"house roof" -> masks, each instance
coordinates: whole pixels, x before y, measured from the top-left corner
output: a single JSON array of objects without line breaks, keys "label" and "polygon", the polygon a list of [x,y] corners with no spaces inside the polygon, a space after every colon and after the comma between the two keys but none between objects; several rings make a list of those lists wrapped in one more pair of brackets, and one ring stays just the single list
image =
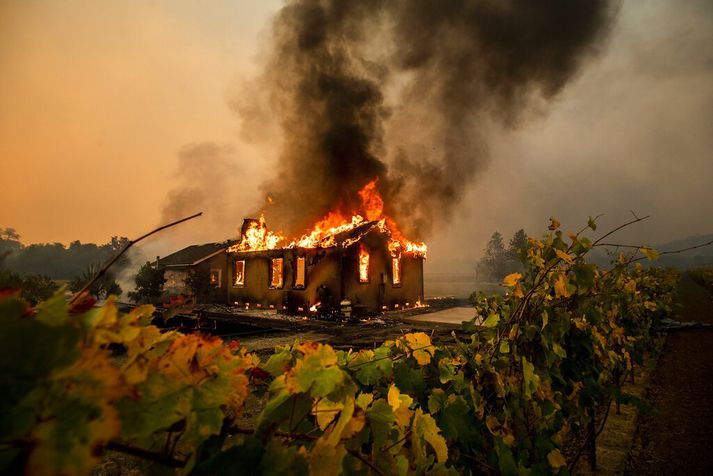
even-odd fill
[{"label": "house roof", "polygon": [[359,241],[373,229],[379,225],[379,221],[369,221],[371,222],[366,222],[352,229],[326,237],[322,241],[322,243],[328,243],[328,246],[336,246],[347,247]]},{"label": "house roof", "polygon": [[225,243],[209,243],[200,245],[192,245],[167,256],[159,259],[159,266],[189,266],[194,265],[223,251],[227,247]]}]

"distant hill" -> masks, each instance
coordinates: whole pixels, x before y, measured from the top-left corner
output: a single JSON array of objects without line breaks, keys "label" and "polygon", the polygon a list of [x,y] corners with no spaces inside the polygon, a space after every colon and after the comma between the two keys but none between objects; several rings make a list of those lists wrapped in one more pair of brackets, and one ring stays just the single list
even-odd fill
[{"label": "distant hill", "polygon": [[[675,254],[661,256],[656,262],[641,261],[643,265],[650,265],[670,267],[674,267],[682,269],[707,265],[713,265],[713,245],[699,248]],[[712,241],[713,241],[713,234],[701,234],[656,245],[651,245],[659,252],[674,251],[688,248]],[[609,259],[605,251],[600,249],[595,249],[590,256],[590,260],[601,267],[609,267]]]},{"label": "distant hill", "polygon": [[[713,245],[687,251],[682,253],[662,256],[659,261],[662,265],[681,268],[687,268],[705,265],[713,265]],[[698,235],[692,236],[687,238],[673,241],[656,246],[657,251],[661,252],[678,250],[688,248],[705,243],[713,241],[713,234]]]}]

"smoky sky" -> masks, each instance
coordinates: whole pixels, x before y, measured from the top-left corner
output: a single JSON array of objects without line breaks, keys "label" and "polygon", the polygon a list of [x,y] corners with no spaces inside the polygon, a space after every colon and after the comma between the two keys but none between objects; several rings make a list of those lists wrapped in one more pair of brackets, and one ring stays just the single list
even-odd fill
[{"label": "smoky sky", "polygon": [[201,142],[183,146],[179,151],[177,167],[173,177],[173,185],[167,194],[162,208],[161,223],[168,223],[191,215],[200,211],[204,213],[198,226],[204,233],[193,229],[194,240],[197,235],[200,239],[214,238],[213,230],[220,228],[227,222],[231,223],[235,222],[235,190],[240,182],[240,169],[235,160],[232,149],[228,146],[209,142]]},{"label": "smoky sky", "polygon": [[386,204],[386,212],[395,216],[406,232],[427,239],[434,226],[448,221],[469,187],[489,165],[488,128],[493,125],[510,130],[538,117],[564,88],[603,47],[618,10],[617,2],[582,0],[456,0],[445,2],[433,0],[360,1],[338,0],[288,0],[274,18],[265,69],[258,82],[262,95],[240,101],[244,130],[254,130],[266,114],[255,114],[257,97],[265,97],[269,114],[279,125],[281,140],[279,158],[272,177],[263,186],[264,192],[272,196],[275,204],[265,210],[268,219],[287,231],[299,232],[335,207],[347,214],[358,209],[358,189],[376,177]]}]

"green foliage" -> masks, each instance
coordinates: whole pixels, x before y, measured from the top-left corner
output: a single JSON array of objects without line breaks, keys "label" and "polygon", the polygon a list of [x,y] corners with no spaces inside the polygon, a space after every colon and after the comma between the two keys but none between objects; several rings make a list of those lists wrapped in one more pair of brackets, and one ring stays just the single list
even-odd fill
[{"label": "green foliage", "polygon": [[[4,256],[4,266],[8,269],[21,275],[40,275],[47,276],[53,279],[71,279],[80,274],[93,264],[106,262],[112,258],[127,245],[128,239],[124,237],[113,237],[106,243],[98,245],[93,243],[82,243],[78,240],[72,242],[66,247],[60,243],[41,243],[24,246],[18,241],[20,237],[11,227],[0,231],[0,256]],[[128,265],[128,259],[121,259],[115,264],[113,269],[118,270]]]},{"label": "green foliage", "polygon": [[[106,272],[99,280],[93,284],[89,290],[89,294],[99,299],[105,299],[111,295],[120,296],[123,291],[111,272]],[[80,275],[74,277],[69,285],[69,289],[75,293],[79,291],[89,282],[90,282],[99,271],[100,267],[97,265],[91,265]]]},{"label": "green foliage", "polygon": [[45,276],[34,276],[34,275],[23,277],[16,273],[4,269],[0,269],[0,290],[4,289],[11,290],[19,290],[23,299],[34,305],[41,301],[48,299],[59,287],[53,280]]},{"label": "green foliage", "polygon": [[483,258],[477,263],[477,273],[481,279],[487,279],[499,281],[505,276],[510,273],[523,270],[523,262],[528,243],[528,237],[522,228],[514,234],[506,249],[502,235],[497,230],[493,233],[485,249]]},{"label": "green foliage", "polygon": [[164,269],[160,269],[153,266],[148,261],[139,270],[135,278],[136,290],[128,292],[128,297],[133,301],[139,303],[157,303],[161,297],[166,280],[164,276]]},{"label": "green foliage", "polygon": [[[32,309],[14,295],[0,300],[0,378],[7,391],[0,395],[0,471],[88,474],[109,442],[143,450],[195,474],[515,474],[567,474],[566,444],[586,432],[595,406],[613,399],[628,400],[619,390],[624,377],[651,347],[655,322],[672,311],[677,276],[674,272],[630,266],[631,257],[623,256],[610,270],[602,271],[584,259],[593,244],[580,234],[563,235],[553,218],[550,232],[541,240],[529,240],[525,270],[508,275],[503,283],[510,291],[506,297],[480,298],[475,304],[476,319],[465,326],[470,337],[447,346],[435,345],[426,333],[409,333],[372,349],[339,351],[325,344],[299,342],[279,348],[265,362],[234,344],[224,345],[219,338],[165,332],[146,324],[152,313],[151,306],[140,307],[126,315],[119,315],[111,298],[104,307],[88,310],[70,309],[59,294]],[[238,420],[246,398],[265,398],[265,406],[252,427]],[[126,357],[112,359],[107,346],[123,347]]]}]

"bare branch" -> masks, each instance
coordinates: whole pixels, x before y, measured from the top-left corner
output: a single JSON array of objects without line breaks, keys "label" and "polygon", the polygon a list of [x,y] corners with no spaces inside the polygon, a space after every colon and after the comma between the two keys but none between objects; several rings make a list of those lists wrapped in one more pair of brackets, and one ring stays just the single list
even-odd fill
[{"label": "bare branch", "polygon": [[644,216],[646,217],[637,218],[629,222],[623,224],[617,227],[605,234],[594,242],[591,246],[595,246],[607,237],[626,227],[644,220],[649,218],[651,215]]},{"label": "bare branch", "polygon": [[[666,255],[683,253],[683,252],[708,246],[713,245],[713,240],[704,243],[685,248],[681,249],[661,252],[658,253],[659,257]],[[631,261],[632,262],[639,261],[644,259],[647,257],[640,257]]]}]

